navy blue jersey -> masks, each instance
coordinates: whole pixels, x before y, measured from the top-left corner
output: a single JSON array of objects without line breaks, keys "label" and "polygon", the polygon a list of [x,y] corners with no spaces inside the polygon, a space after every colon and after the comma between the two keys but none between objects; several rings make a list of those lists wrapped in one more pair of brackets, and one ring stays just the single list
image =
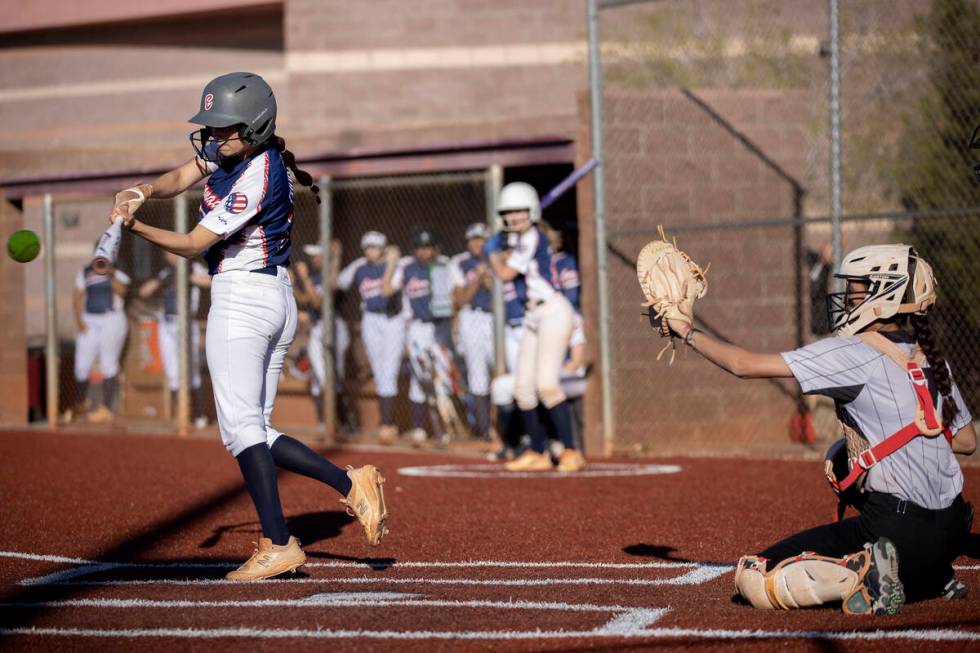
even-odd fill
[{"label": "navy blue jersey", "polygon": [[519,236],[518,242],[509,255],[506,262],[507,266],[515,270],[525,277],[525,281],[528,299],[534,301],[543,301],[551,297],[558,291],[552,277],[552,253],[547,239],[535,225]]},{"label": "navy blue jersey", "polygon": [[112,311],[122,310],[123,306],[122,298],[114,294],[111,281],[114,278],[127,286],[130,282],[130,278],[122,272],[116,269],[113,276],[97,274],[90,265],[86,265],[76,277],[75,285],[78,290],[85,291],[84,312],[91,314],[101,314]]},{"label": "navy blue jersey", "polygon": [[279,150],[267,144],[249,158],[219,164],[207,163],[211,174],[206,185],[199,213],[199,223],[222,238],[206,251],[205,256],[211,275],[231,270],[255,270],[277,265],[288,265],[291,246],[290,234],[293,216],[293,195],[292,182]]},{"label": "navy blue jersey", "polygon": [[581,282],[577,262],[574,256],[563,252],[552,255],[552,276],[554,285],[562,292],[577,311],[581,311],[580,296]]},{"label": "navy blue jersey", "polygon": [[382,292],[383,288],[383,279],[387,265],[383,260],[376,263],[370,263],[367,258],[361,257],[354,261],[342,270],[338,278],[339,289],[346,290],[352,287],[356,288],[362,300],[362,310],[367,312],[386,313],[390,314],[395,297],[385,297]]},{"label": "navy blue jersey", "polygon": [[402,260],[393,277],[392,284],[394,288],[401,290],[411,318],[420,321],[431,322],[434,318],[432,310],[432,287],[429,266],[422,263],[412,256]]},{"label": "navy blue jersey", "polygon": [[[477,276],[477,268],[482,265],[487,267],[489,263],[485,257],[475,257],[469,252],[465,252],[456,256],[452,259],[451,270],[452,283],[454,287],[465,287],[473,283]],[[473,309],[488,312],[492,312],[492,291],[481,283],[468,305]]]},{"label": "navy blue jersey", "polygon": [[527,302],[527,292],[526,283],[523,276],[518,276],[511,281],[504,284],[503,289],[503,297],[505,304],[505,319],[507,323],[513,326],[520,325],[523,321],[525,314],[525,306]]}]

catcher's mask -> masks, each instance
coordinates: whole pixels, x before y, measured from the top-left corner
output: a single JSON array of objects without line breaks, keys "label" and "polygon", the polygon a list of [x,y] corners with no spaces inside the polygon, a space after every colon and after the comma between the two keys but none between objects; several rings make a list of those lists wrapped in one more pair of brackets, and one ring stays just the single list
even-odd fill
[{"label": "catcher's mask", "polygon": [[935,302],[935,280],[930,266],[924,259],[920,258],[912,247],[904,244],[865,246],[850,252],[842,261],[840,271],[834,276],[847,282],[844,292],[827,293],[827,306],[829,323],[837,336],[854,335],[875,321],[906,313],[925,314]]},{"label": "catcher's mask", "polygon": [[[973,150],[980,150],[980,123],[975,128],[972,134],[968,147]],[[974,174],[978,181],[980,181],[980,163],[976,163],[973,167]]]},{"label": "catcher's mask", "polygon": [[188,121],[203,126],[200,130],[190,133],[189,138],[198,156],[207,161],[220,163],[223,158],[218,151],[221,144],[213,138],[213,129],[239,125],[238,135],[246,144],[253,146],[263,143],[274,134],[277,105],[273,91],[263,78],[253,73],[237,72],[220,76],[209,82],[202,92],[200,110]]},{"label": "catcher's mask", "polygon": [[499,195],[497,205],[497,212],[501,219],[504,231],[523,231],[527,225],[539,222],[541,217],[541,207],[537,191],[530,185],[524,182],[513,182],[503,187]]}]

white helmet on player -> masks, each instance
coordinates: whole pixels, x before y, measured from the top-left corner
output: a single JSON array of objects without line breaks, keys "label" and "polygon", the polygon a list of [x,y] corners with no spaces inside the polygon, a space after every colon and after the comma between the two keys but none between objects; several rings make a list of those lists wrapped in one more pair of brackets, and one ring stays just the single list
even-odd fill
[{"label": "white helmet on player", "polygon": [[[854,335],[875,321],[889,318],[897,314],[925,314],[936,301],[934,274],[928,263],[918,255],[913,247],[903,244],[864,246],[847,254],[842,261],[840,272],[834,276],[845,280],[849,287],[842,292],[828,294],[828,313],[831,326],[837,335]],[[851,288],[852,281],[862,287]]]},{"label": "white helmet on player", "polygon": [[515,222],[507,213],[518,211],[527,211],[530,224],[539,223],[541,216],[541,208],[538,193],[531,185],[524,182],[513,182],[504,186],[500,192],[497,204],[497,212],[501,217],[504,223],[504,229],[508,231],[520,230],[523,225],[522,221]]}]

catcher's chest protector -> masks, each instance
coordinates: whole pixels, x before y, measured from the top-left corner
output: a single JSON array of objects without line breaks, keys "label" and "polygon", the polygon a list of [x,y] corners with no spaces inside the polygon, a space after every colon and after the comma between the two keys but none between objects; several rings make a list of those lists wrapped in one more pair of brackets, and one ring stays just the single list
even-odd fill
[{"label": "catcher's chest protector", "polygon": [[[879,462],[919,436],[935,437],[942,433],[951,446],[953,436],[950,428],[944,427],[936,412],[934,403],[927,387],[926,377],[920,365],[926,359],[918,348],[911,358],[900,348],[879,333],[870,332],[858,334],[858,338],[885,355],[897,365],[905,370],[916,396],[917,403],[916,416],[914,420],[873,447],[868,447],[856,453],[853,438],[848,437],[848,447],[851,457],[849,474],[843,479],[830,479],[832,485],[839,494],[844,492],[854,484],[864,474]],[[845,434],[849,431],[845,425]]]}]

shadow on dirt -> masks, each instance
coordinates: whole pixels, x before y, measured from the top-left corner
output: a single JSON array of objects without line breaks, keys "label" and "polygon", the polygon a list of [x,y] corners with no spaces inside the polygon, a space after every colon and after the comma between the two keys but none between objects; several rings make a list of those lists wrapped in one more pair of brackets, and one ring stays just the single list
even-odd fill
[{"label": "shadow on dirt", "polygon": [[[287,517],[287,526],[290,533],[298,539],[304,547],[339,536],[343,528],[355,520],[343,511],[318,511]],[[211,535],[201,542],[199,547],[205,549],[212,548],[218,544],[224,536],[235,533],[244,533],[253,535],[257,540],[260,536],[259,522],[254,520],[237,524],[223,525],[216,527]]]}]

